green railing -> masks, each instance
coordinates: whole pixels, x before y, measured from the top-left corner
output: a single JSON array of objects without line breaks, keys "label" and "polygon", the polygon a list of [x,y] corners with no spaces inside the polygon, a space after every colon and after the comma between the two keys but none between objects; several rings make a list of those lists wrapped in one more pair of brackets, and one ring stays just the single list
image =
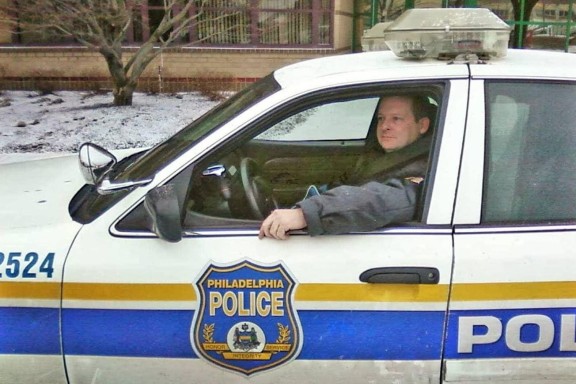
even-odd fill
[{"label": "green railing", "polygon": [[[573,7],[574,0],[567,0],[568,10],[565,21],[547,21],[525,20],[507,20],[508,23],[513,26],[519,26],[519,32],[516,37],[517,38],[516,45],[519,47],[524,47],[525,40],[523,41],[522,37],[528,35],[527,38],[530,39],[537,35],[530,36],[530,34],[523,32],[530,27],[549,27],[554,33],[550,36],[559,36],[564,35],[562,47],[567,53],[570,43],[571,33],[573,32],[573,28],[576,28],[576,22],[573,21],[574,16]],[[525,1],[521,0],[520,7],[521,5],[521,13],[524,14]]]}]

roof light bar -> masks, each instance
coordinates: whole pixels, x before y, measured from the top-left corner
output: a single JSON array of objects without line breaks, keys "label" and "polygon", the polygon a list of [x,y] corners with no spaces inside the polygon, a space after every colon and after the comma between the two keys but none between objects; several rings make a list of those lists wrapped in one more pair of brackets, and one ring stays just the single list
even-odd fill
[{"label": "roof light bar", "polygon": [[429,58],[450,59],[462,54],[474,54],[483,59],[506,56],[511,27],[488,9],[478,8],[430,8],[428,9],[411,9],[405,12],[384,30],[384,39],[391,50],[399,57],[418,59]]}]

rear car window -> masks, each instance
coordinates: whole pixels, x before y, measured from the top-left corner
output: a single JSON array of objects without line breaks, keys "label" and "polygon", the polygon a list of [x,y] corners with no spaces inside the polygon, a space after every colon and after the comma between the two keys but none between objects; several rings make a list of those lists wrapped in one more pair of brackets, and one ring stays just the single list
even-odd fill
[{"label": "rear car window", "polygon": [[572,220],[576,218],[576,141],[576,111],[572,105],[576,95],[576,84],[553,82],[491,82],[486,85],[487,99],[487,156],[484,189],[482,222],[543,222]]}]

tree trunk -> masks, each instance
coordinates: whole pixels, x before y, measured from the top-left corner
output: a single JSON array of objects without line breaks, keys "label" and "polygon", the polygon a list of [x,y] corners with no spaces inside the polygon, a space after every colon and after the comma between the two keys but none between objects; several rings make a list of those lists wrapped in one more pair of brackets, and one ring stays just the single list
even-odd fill
[{"label": "tree trunk", "polygon": [[135,85],[130,84],[121,86],[115,84],[113,89],[114,103],[115,106],[128,106],[132,105],[133,95],[135,89]]},{"label": "tree trunk", "polygon": [[103,45],[99,51],[104,57],[107,64],[113,85],[113,103],[117,106],[127,106],[132,105],[133,93],[135,89],[137,80],[133,81],[127,76],[122,58],[122,53],[121,46],[117,46]]}]

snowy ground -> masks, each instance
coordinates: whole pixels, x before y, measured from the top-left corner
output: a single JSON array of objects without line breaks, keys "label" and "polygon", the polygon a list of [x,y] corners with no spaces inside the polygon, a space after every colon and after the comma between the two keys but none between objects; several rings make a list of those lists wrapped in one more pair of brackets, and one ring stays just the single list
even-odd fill
[{"label": "snowy ground", "polygon": [[195,93],[167,94],[148,95],[141,93],[135,93],[132,106],[118,107],[112,106],[112,95],[108,93],[79,92],[63,91],[45,95],[29,91],[2,91],[0,95],[0,163],[10,162],[41,157],[47,157],[75,152],[81,143],[90,141],[109,149],[120,149],[152,146],[168,137],[217,104]]}]

